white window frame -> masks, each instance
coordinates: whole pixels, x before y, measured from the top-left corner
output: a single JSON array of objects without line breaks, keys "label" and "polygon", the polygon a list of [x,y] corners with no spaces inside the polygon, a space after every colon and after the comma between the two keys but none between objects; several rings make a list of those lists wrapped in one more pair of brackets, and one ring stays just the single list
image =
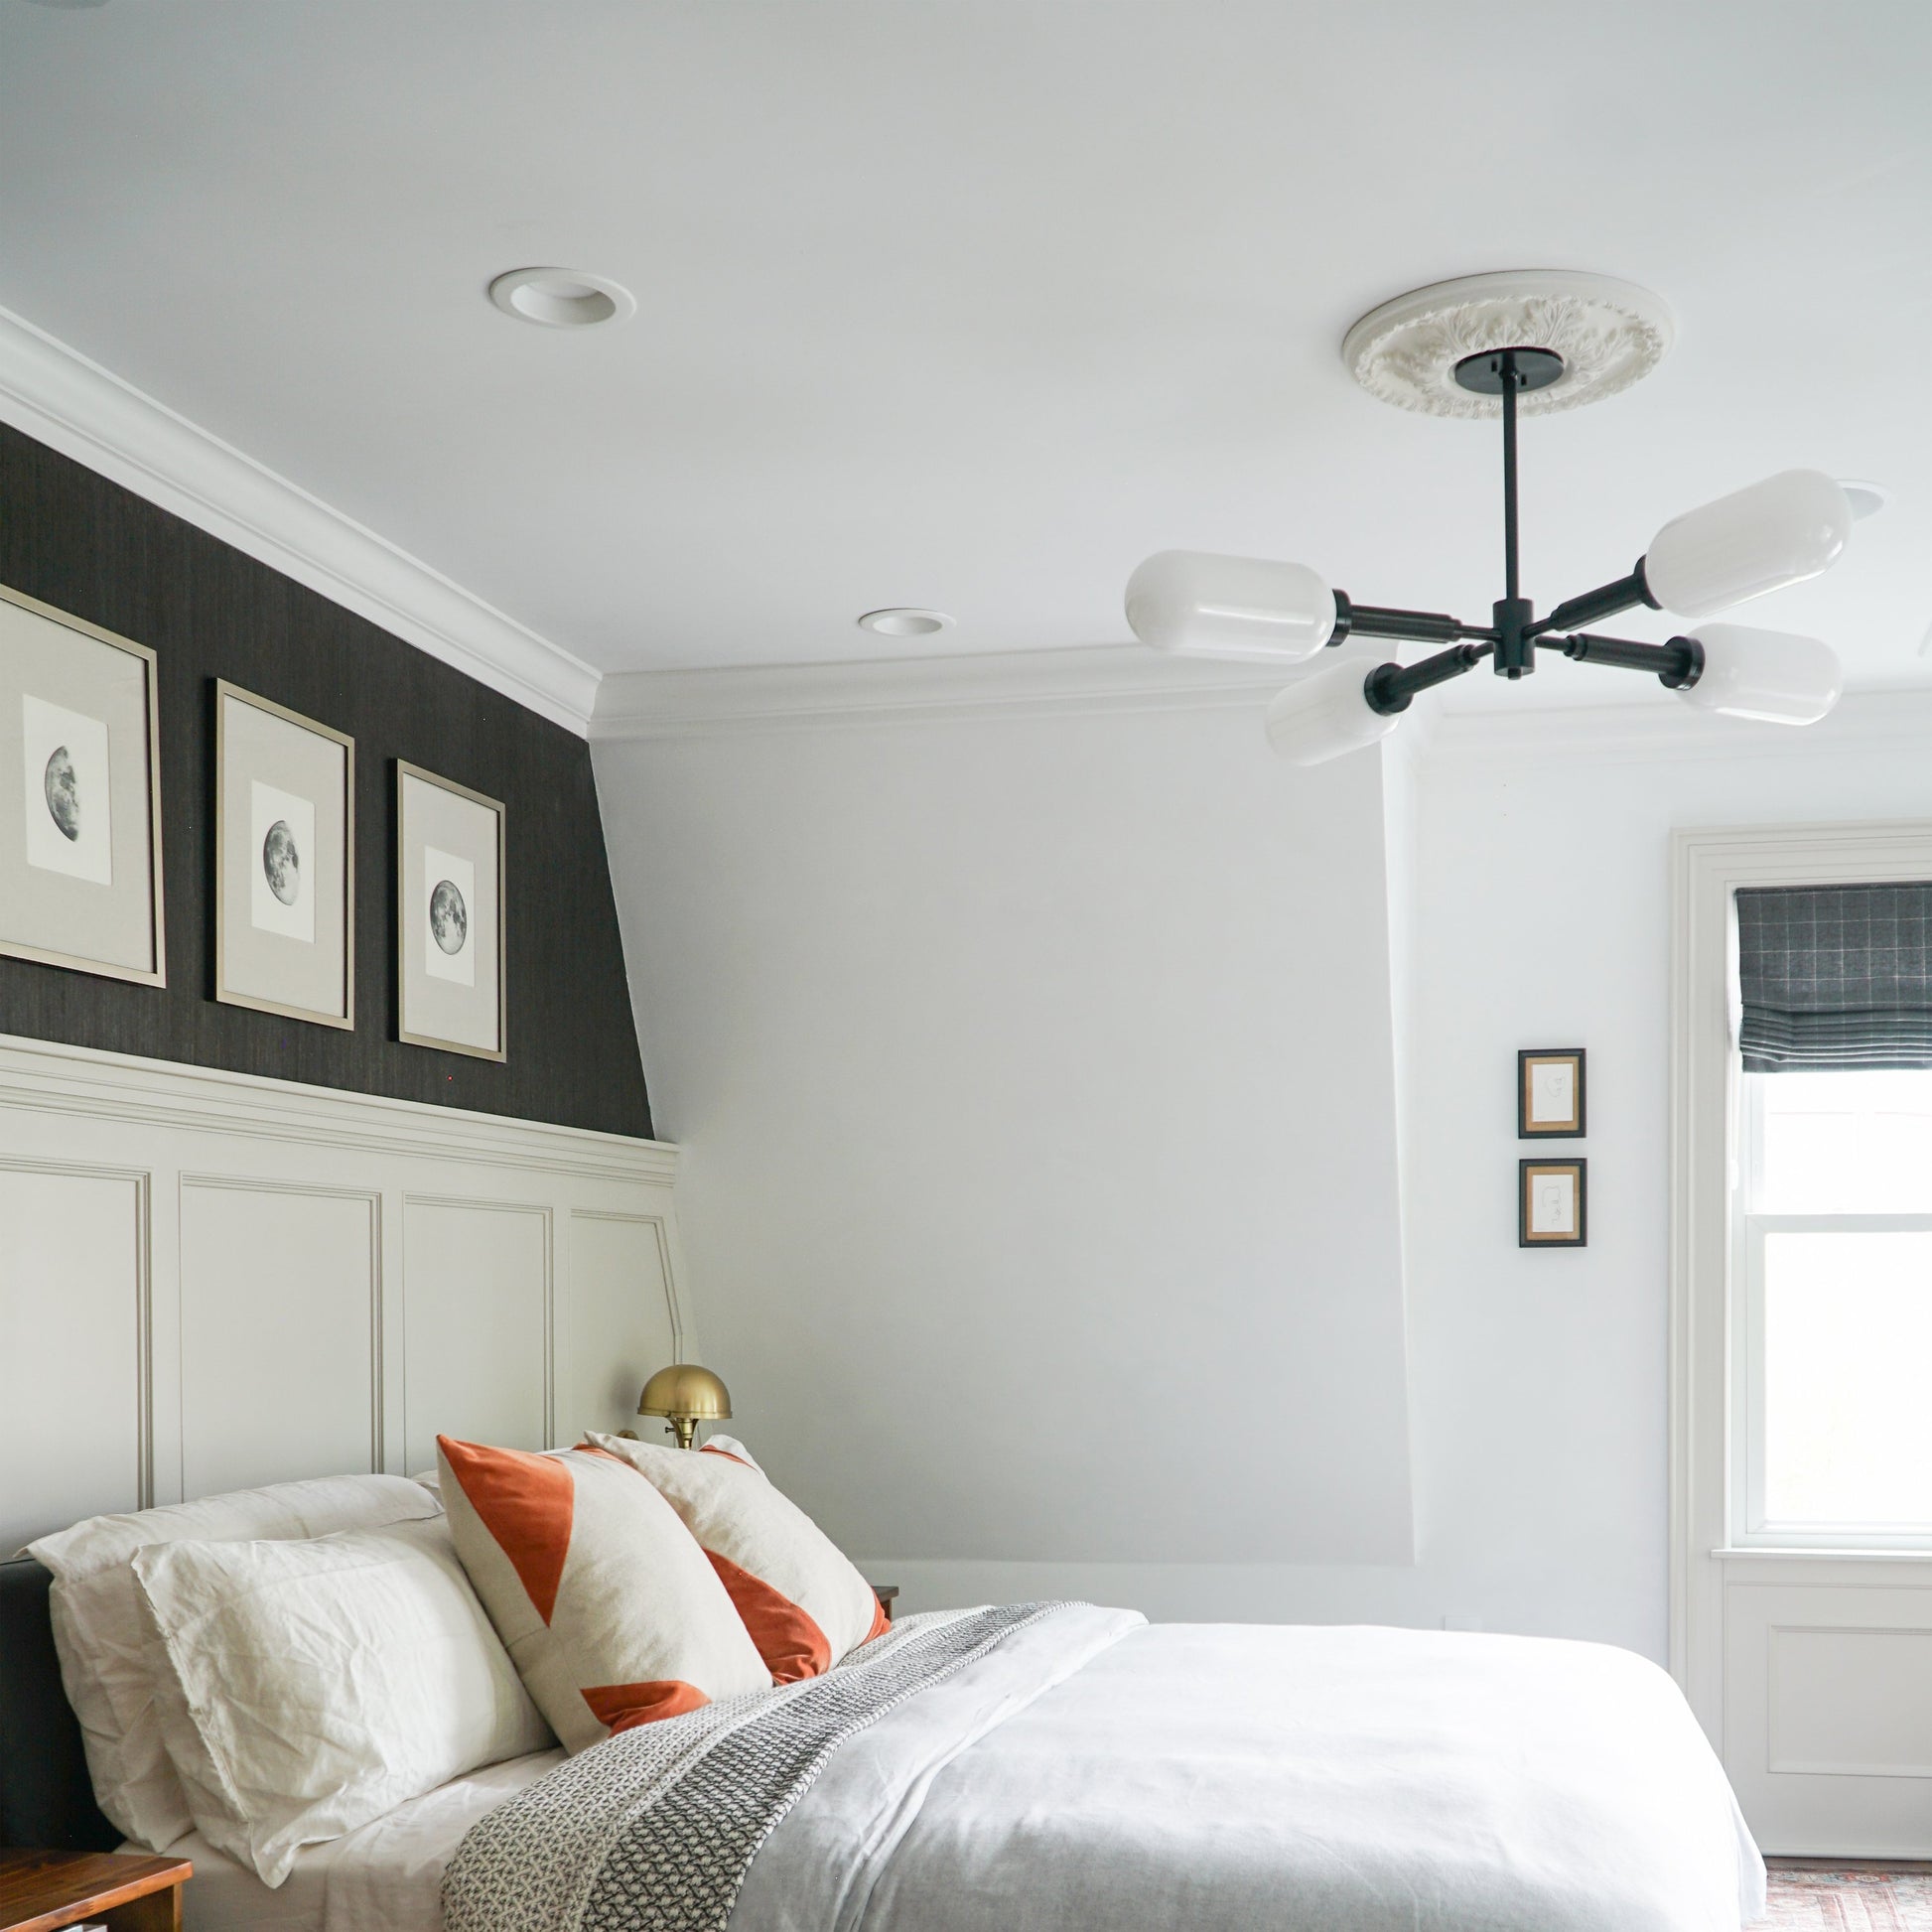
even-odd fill
[{"label": "white window frame", "polygon": [[1910,1566],[1932,1563],[1932,1548],[1860,1532],[1855,1539],[1775,1544],[1751,1535],[1738,1434],[1751,1420],[1733,1413],[1732,1373],[1749,1314],[1743,1290],[1744,1235],[1733,1189],[1741,1097],[1731,994],[1735,984],[1734,895],[1738,888],[1932,879],[1932,820],[1682,830],[1673,834],[1672,885],[1670,1519],[1670,1660],[1673,1671],[1714,1742],[1724,1737],[1726,1571],[1772,1579],[1814,1569],[1819,1581],[1852,1582],[1878,1562]]}]

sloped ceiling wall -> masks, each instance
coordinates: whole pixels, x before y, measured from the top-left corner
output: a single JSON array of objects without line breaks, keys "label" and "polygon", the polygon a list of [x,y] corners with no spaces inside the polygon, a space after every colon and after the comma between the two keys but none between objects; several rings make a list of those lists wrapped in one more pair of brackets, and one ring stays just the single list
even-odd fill
[{"label": "sloped ceiling wall", "polygon": [[835,1536],[870,1558],[1157,1564],[1408,1564],[1413,1553],[1380,767],[1373,757],[1307,774],[1267,759],[1250,709],[1182,714],[999,719],[598,744],[598,773],[656,1121],[685,1148],[680,1206],[709,1360],[731,1382],[741,1432]]}]

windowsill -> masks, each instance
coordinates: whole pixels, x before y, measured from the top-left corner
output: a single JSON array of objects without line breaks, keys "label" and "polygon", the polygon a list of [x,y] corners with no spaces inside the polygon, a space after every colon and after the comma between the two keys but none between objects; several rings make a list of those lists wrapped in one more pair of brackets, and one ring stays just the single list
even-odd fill
[{"label": "windowsill", "polygon": [[1837,1562],[1843,1561],[1932,1563],[1932,1547],[1918,1546],[1901,1548],[1838,1547],[1807,1546],[1784,1548],[1748,1546],[1715,1548],[1709,1554],[1719,1561]]}]

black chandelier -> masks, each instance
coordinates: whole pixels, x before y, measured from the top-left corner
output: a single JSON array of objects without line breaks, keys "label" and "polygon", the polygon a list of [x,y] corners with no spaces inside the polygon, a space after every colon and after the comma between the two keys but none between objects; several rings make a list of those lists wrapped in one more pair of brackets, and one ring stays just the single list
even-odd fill
[{"label": "black chandelier", "polygon": [[1315,764],[1386,737],[1418,693],[1462,675],[1488,659],[1495,674],[1515,681],[1535,670],[1538,650],[1558,650],[1572,660],[1647,672],[1695,707],[1728,716],[1802,725],[1827,715],[1843,682],[1835,653],[1815,638],[1725,623],[1708,624],[1658,645],[1599,634],[1588,626],[1640,606],[1697,621],[1822,573],[1843,551],[1855,512],[1842,484],[1820,471],[1788,470],[1665,524],[1631,573],[1560,604],[1542,620],[1519,588],[1517,399],[1563,378],[1566,359],[1552,348],[1522,345],[1477,352],[1454,362],[1454,382],[1474,395],[1499,398],[1502,434],[1504,592],[1481,626],[1442,614],[1358,604],[1300,564],[1180,551],[1159,552],[1134,571],[1125,597],[1128,622],[1143,642],[1184,655],[1300,662],[1357,635],[1449,646],[1411,665],[1386,662],[1366,672],[1342,664],[1287,687],[1268,708],[1268,734],[1275,749],[1296,763]]}]

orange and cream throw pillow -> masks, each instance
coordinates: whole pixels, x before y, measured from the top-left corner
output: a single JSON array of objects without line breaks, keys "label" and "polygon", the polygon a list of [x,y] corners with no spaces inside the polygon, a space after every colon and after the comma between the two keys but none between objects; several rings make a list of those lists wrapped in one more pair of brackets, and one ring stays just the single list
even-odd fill
[{"label": "orange and cream throw pillow", "polygon": [[777,1685],[820,1675],[854,1648],[888,1628],[881,1604],[859,1572],[807,1515],[781,1493],[730,1439],[693,1451],[595,1434],[591,1443],[641,1471],[677,1512],[715,1569]]},{"label": "orange and cream throw pillow", "polygon": [[573,1754],[634,1725],[682,1715],[717,1700],[769,1688],[769,1675],[714,1570],[664,1498],[626,1462],[591,1448],[541,1455],[438,1439],[441,1492],[457,1554],[532,1699]]}]

